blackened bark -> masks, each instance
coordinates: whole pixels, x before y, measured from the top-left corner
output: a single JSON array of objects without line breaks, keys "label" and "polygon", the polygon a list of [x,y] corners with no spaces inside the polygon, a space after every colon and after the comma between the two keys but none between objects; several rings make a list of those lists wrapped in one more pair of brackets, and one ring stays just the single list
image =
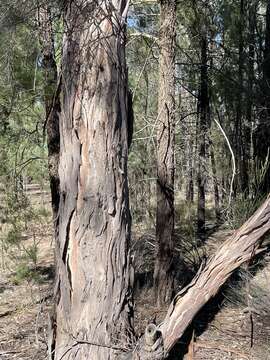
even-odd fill
[{"label": "blackened bark", "polygon": [[175,166],[174,162],[175,122],[175,48],[176,26],[176,0],[162,0],[160,3],[161,7],[160,20],[160,48],[159,71],[158,119],[157,142],[157,199],[156,222],[156,236],[157,246],[156,259],[154,273],[154,290],[156,295],[157,303],[162,304],[170,301],[172,296],[174,279],[173,268],[173,256],[174,242],[173,238],[174,226],[174,176]]},{"label": "blackened bark", "polygon": [[38,10],[39,35],[39,39],[41,47],[42,57],[42,65],[44,72],[44,92],[45,110],[46,118],[44,126],[46,128],[48,152],[48,165],[51,194],[53,215],[55,230],[57,233],[57,218],[59,206],[59,177],[58,173],[59,161],[60,145],[59,122],[59,114],[61,110],[59,97],[60,93],[60,87],[55,57],[54,44],[51,13],[48,5],[44,4]]},{"label": "blackened bark", "polygon": [[198,136],[198,170],[197,177],[198,193],[197,216],[197,228],[198,236],[201,241],[204,241],[206,236],[205,221],[205,191],[207,175],[206,162],[207,162],[206,153],[206,142],[207,134],[209,126],[209,117],[210,115],[209,102],[208,73],[207,62],[208,43],[206,30],[204,29],[202,33],[201,40],[201,62],[200,83],[199,102],[198,107],[199,111]]},{"label": "blackened bark", "polygon": [[130,219],[127,177],[128,133],[128,99],[127,76],[125,57],[125,26],[122,16],[125,6],[123,1],[89,1],[66,1],[62,67],[62,96],[60,124],[61,148],[59,171],[60,179],[59,238],[57,245],[57,261],[58,279],[55,360],[75,359],[84,360],[108,360],[117,359],[119,354],[115,348],[125,346],[129,331],[132,327],[132,298],[129,259]]}]

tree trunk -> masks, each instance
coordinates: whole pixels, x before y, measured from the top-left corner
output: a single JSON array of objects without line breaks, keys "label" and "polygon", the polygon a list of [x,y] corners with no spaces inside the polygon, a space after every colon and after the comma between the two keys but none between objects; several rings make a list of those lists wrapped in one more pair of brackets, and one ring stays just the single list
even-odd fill
[{"label": "tree trunk", "polygon": [[267,194],[270,189],[270,168],[269,164],[270,152],[270,128],[269,124],[270,120],[270,86],[269,88],[270,80],[270,0],[268,0],[267,3],[266,20],[265,37],[264,58],[262,66],[263,74],[261,89],[261,95],[262,101],[258,127],[254,134],[254,155],[260,166],[262,169],[264,167],[267,160],[268,160],[268,166],[266,172],[259,189],[258,190],[262,193]]},{"label": "tree trunk", "polygon": [[173,268],[173,253],[174,243],[173,239],[174,225],[174,176],[175,166],[174,162],[175,122],[175,48],[176,26],[176,0],[161,0],[160,29],[160,47],[159,70],[158,120],[157,141],[157,201],[156,224],[156,233],[157,249],[154,273],[154,290],[156,295],[157,303],[162,304],[170,301],[172,296],[174,279]]},{"label": "tree trunk", "polygon": [[188,167],[187,176],[186,195],[186,201],[193,203],[194,201],[194,185],[193,172],[194,174],[193,167],[194,162],[193,155],[193,140],[192,138],[193,134],[189,134],[188,136],[187,147]]},{"label": "tree trunk", "polygon": [[[253,125],[255,121],[254,116],[254,99],[255,91],[254,93],[255,77],[255,70],[254,63],[255,65],[256,45],[255,31],[256,29],[256,21],[258,2],[259,1],[255,0],[249,4],[248,15],[249,30],[248,31],[248,76],[247,87],[248,91],[247,96],[247,101],[246,114],[247,124],[244,129],[245,131],[245,135],[246,153],[248,165],[249,172],[251,173],[251,184],[252,182],[252,177],[255,177],[254,169],[253,142]],[[248,188],[252,191],[251,187]]]},{"label": "tree trunk", "polygon": [[129,261],[130,217],[128,197],[127,170],[128,142],[128,100],[127,77],[125,58],[125,23],[126,3],[120,0],[96,2],[82,0],[75,2],[67,1],[65,6],[62,69],[62,109],[60,121],[61,149],[59,172],[60,178],[59,239],[57,246],[58,279],[55,360],[73,359],[86,360],[102,360],[118,358],[117,348],[125,345],[132,322],[132,304],[131,281]]},{"label": "tree trunk", "polygon": [[235,194],[239,190],[242,192],[246,192],[248,189],[248,178],[246,149],[246,145],[244,142],[244,137],[245,127],[243,119],[243,102],[244,82],[243,84],[244,76],[244,37],[245,15],[245,9],[246,7],[245,0],[240,0],[240,6],[239,29],[239,45],[238,52],[239,50],[238,63],[238,83],[239,91],[237,99],[236,110],[235,137],[234,143],[235,143],[236,166],[237,170],[237,181],[235,190]]},{"label": "tree trunk", "polygon": [[[59,168],[60,144],[59,118],[61,109],[60,102],[60,81],[58,77],[57,67],[55,57],[54,40],[51,14],[50,7],[44,3],[38,9],[39,40],[43,57],[42,64],[44,75],[44,91],[45,113],[46,117],[44,125],[44,131],[46,127],[48,154],[48,167],[51,195],[51,202],[53,215],[54,235],[55,240],[57,241],[58,233],[58,216],[60,196],[60,183],[58,170]],[[51,314],[49,327],[48,346],[48,355],[50,359],[55,349],[54,332],[53,324],[55,320],[56,313],[54,308]]]},{"label": "tree trunk", "polygon": [[59,176],[58,172],[59,162],[60,144],[59,121],[59,115],[61,111],[59,93],[60,95],[60,87],[58,81],[58,75],[55,57],[53,31],[50,7],[45,4],[38,8],[39,38],[41,47],[42,57],[42,65],[44,72],[44,90],[45,110],[46,118],[44,127],[46,127],[48,152],[48,165],[51,193],[53,216],[55,230],[57,233],[57,217],[58,213],[60,196],[59,193]]},{"label": "tree trunk", "polygon": [[213,180],[214,194],[215,212],[215,213],[217,224],[220,220],[220,215],[221,217],[220,210],[220,204],[219,187],[217,173],[215,157],[213,146],[214,145],[210,144],[210,153],[212,172]]},{"label": "tree trunk", "polygon": [[256,22],[257,4],[257,0],[256,3],[252,2],[249,6],[248,19],[249,26],[248,35],[248,87],[247,109],[246,112],[247,120],[249,128],[249,133],[247,135],[245,140],[249,140],[249,147],[250,145],[250,131],[252,124],[253,119],[254,93],[254,88],[255,76],[254,69],[255,57],[256,43],[255,34]]},{"label": "tree trunk", "polygon": [[208,80],[207,57],[208,46],[206,30],[204,28],[203,31],[201,41],[201,63],[200,86],[199,102],[198,106],[199,112],[199,121],[198,128],[199,126],[198,143],[198,170],[197,177],[198,193],[197,216],[197,228],[198,236],[201,241],[204,241],[206,236],[205,221],[205,189],[207,172],[206,167],[206,142],[207,132],[209,125],[209,97]]}]

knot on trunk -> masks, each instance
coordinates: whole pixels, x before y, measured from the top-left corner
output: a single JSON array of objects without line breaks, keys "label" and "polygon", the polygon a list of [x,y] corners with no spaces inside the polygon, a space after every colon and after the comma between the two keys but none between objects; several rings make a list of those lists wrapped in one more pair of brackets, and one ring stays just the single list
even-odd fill
[{"label": "knot on trunk", "polygon": [[145,333],[141,341],[138,351],[138,359],[143,360],[163,360],[165,357],[163,341],[162,333],[161,332],[155,324],[150,324],[145,328]]},{"label": "knot on trunk", "polygon": [[119,360],[162,360],[166,358],[166,355],[164,351],[163,338],[161,332],[155,324],[150,324],[146,327],[144,337],[140,338],[135,348],[132,352],[124,354]]}]

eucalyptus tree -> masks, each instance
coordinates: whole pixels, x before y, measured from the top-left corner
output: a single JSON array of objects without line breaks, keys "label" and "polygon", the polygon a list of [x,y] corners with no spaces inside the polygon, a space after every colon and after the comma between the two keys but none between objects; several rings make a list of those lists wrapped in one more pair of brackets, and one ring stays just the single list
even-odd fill
[{"label": "eucalyptus tree", "polygon": [[[64,13],[64,30],[62,64],[62,95],[60,122],[60,144],[61,148],[59,170],[60,184],[59,233],[56,250],[58,278],[57,287],[55,350],[54,359],[59,360],[64,358],[81,359],[111,359],[117,356],[115,349],[111,344],[124,341],[132,324],[131,280],[128,255],[130,232],[130,217],[128,199],[127,170],[128,142],[128,91],[125,52],[125,21],[127,9],[127,3],[121,0],[92,2],[81,0],[75,3],[71,1],[65,2]],[[95,346],[96,342],[102,346]]]}]

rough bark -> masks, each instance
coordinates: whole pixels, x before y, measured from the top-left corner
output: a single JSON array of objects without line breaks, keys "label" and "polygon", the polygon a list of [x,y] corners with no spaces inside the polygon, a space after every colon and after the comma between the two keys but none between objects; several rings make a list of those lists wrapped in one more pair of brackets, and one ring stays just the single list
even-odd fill
[{"label": "rough bark", "polygon": [[174,225],[174,148],[175,136],[174,132],[175,122],[175,48],[176,26],[176,0],[162,0],[160,3],[161,7],[160,20],[160,47],[159,70],[158,120],[157,141],[157,199],[156,222],[156,233],[157,249],[154,273],[154,288],[158,305],[171,301],[174,280],[173,267],[173,253],[174,243],[173,239]]},{"label": "rough bark", "polygon": [[59,237],[57,247],[58,277],[55,360],[74,359],[109,360],[118,358],[117,348],[123,346],[132,324],[132,298],[128,248],[130,235],[130,216],[128,198],[127,169],[128,141],[128,100],[127,77],[125,58],[125,2],[120,0],[96,2],[81,0],[76,2],[66,1],[64,20],[65,25],[63,44],[62,73],[62,108],[60,122],[61,148],[59,172],[60,178]]},{"label": "rough bark", "polygon": [[204,241],[206,236],[205,223],[205,191],[207,175],[206,162],[207,162],[206,155],[206,142],[209,125],[210,108],[209,107],[209,98],[207,58],[208,47],[207,34],[205,29],[203,29],[201,40],[201,61],[200,84],[200,91],[198,108],[199,110],[199,121],[198,125],[199,129],[198,138],[198,167],[197,178],[198,192],[197,215],[197,228],[198,236],[201,241]]},{"label": "rough bark", "polygon": [[44,72],[44,92],[45,112],[46,118],[44,128],[46,127],[48,152],[48,167],[50,184],[53,215],[54,222],[56,233],[57,231],[57,226],[56,222],[59,205],[59,179],[58,170],[59,164],[60,142],[59,124],[60,102],[59,95],[60,91],[57,68],[55,57],[53,32],[52,25],[52,21],[50,7],[44,3],[38,10],[39,36],[39,41],[41,46],[42,58],[42,65]]}]

